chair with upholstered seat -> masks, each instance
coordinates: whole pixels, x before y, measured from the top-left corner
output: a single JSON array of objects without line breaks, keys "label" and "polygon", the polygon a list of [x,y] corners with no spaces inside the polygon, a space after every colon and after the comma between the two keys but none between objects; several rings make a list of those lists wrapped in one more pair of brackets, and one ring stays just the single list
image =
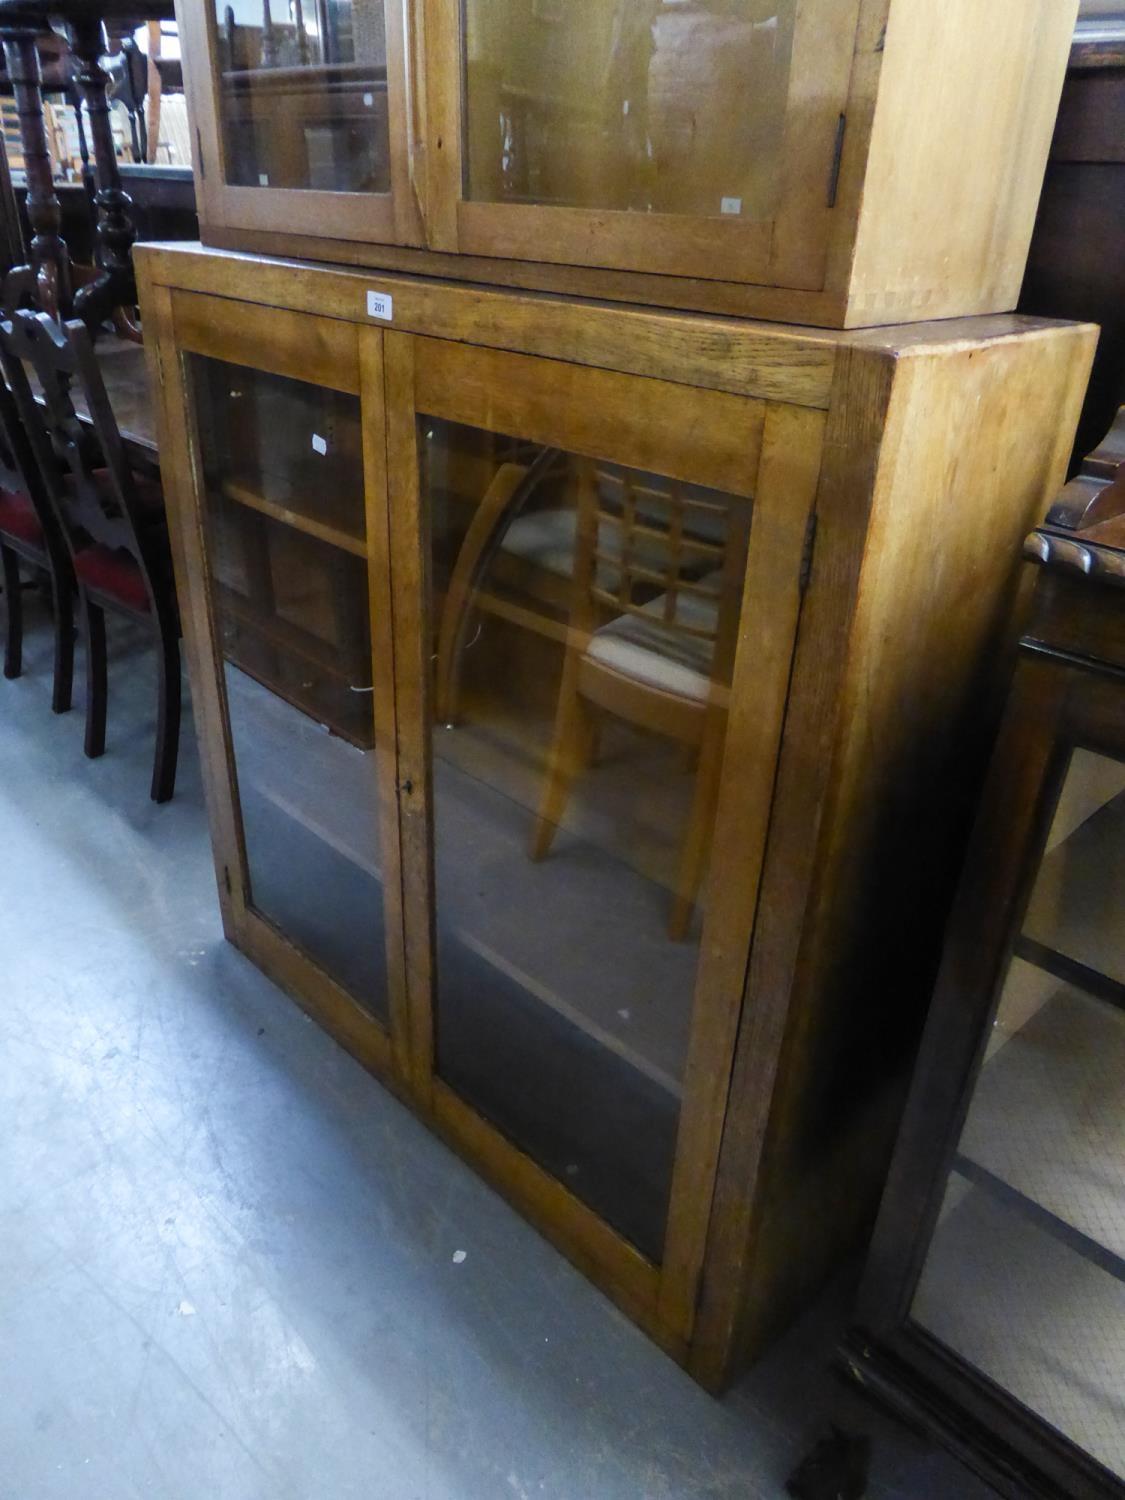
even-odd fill
[{"label": "chair with upholstered seat", "polygon": [[730,684],[748,542],[750,509],[744,501],[670,481],[656,489],[646,477],[616,470],[608,485],[605,470],[584,459],[576,462],[577,499],[569,626],[546,781],[531,845],[532,858],[542,859],[549,851],[575,781],[593,759],[600,716],[607,714],[686,745],[697,758],[692,803],[683,842],[668,932],[675,940],[687,937],[707,860],[725,738]]},{"label": "chair with upholstered seat", "polygon": [[0,380],[0,562],[7,605],[7,634],[4,662],[4,677],[17,679],[22,673],[23,612],[21,562],[46,578],[50,586],[55,638],[52,710],[60,714],[71,707],[74,646],[73,596],[74,584],[70,560],[61,531],[47,498],[12,395],[4,382]]},{"label": "chair with upholstered seat", "polygon": [[[563,637],[570,608],[579,516],[572,497],[560,492],[568,478],[568,457],[558,449],[542,448],[532,457],[511,458],[499,466],[478,504],[457,555],[440,612],[437,647],[435,714],[439,722],[452,723],[459,717],[459,669],[473,612],[490,610],[495,594],[535,603],[520,616],[525,627],[557,640]],[[660,538],[667,514],[669,482],[652,475],[628,474],[617,465],[599,464],[595,470],[598,490],[606,513],[620,514],[628,484],[629,502],[637,519],[652,521],[652,537],[645,529],[633,536],[634,562],[643,561],[646,549],[653,554],[647,560],[659,571],[668,560]],[[599,549],[607,560],[597,566],[607,589],[621,535],[610,519],[599,522]],[[677,562],[687,579],[695,578],[706,565],[705,557],[684,547]],[[714,515],[699,509],[692,520],[703,539],[722,540]]]},{"label": "chair with upholstered seat", "polygon": [[[82,616],[87,655],[86,754],[93,759],[104,752],[108,685],[104,611],[108,609],[145,623],[153,631],[158,655],[158,718],[151,796],[159,803],[168,800],[174,791],[181,707],[180,630],[161,487],[158,481],[131,471],[86,326],[77,320],[61,326],[45,315],[20,310],[0,324],[0,358],[49,500],[69,549]],[[81,390],[91,421],[84,424],[76,415],[71,392],[76,383]],[[33,370],[43,394],[36,401],[26,371]]]}]

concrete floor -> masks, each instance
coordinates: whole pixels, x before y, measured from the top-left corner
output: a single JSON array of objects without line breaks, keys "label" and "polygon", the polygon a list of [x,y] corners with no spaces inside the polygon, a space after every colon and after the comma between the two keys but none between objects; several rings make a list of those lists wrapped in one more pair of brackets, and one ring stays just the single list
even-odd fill
[{"label": "concrete floor", "polygon": [[33,607],[25,678],[0,684],[0,1119],[0,1500],[129,1500],[139,1496],[210,1500],[748,1500],[782,1495],[784,1479],[831,1418],[875,1437],[871,1495],[879,1500],[976,1500],[988,1493],[951,1460],[878,1416],[825,1371],[849,1294],[844,1284],[722,1402],[707,1397],[517,1216],[221,938],[191,720],[187,719],[177,799],[161,809],[147,799],[152,720],[150,664],[131,637],[115,635],[107,753],[98,763],[83,759],[81,709],[57,720],[48,711],[48,636]]}]

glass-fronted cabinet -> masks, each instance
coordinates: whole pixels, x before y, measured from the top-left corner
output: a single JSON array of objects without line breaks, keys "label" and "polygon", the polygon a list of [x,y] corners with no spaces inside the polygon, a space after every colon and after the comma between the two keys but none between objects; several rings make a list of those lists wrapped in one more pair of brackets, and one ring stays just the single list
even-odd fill
[{"label": "glass-fronted cabinet", "polygon": [[848,1350],[856,1375],[928,1418],[1007,1495],[1125,1498],[1125,686],[1125,517],[1121,433],[1088,462],[1027,548],[1044,568],[950,931],[942,972]]},{"label": "glass-fronted cabinet", "polygon": [[[239,938],[293,989],[319,994],[463,1145],[533,1178],[554,1203],[582,1205],[579,1234],[685,1336],[707,1224],[691,1203],[717,1169],[717,1139],[705,1129],[726,1078],[760,874],[753,859],[715,886],[711,870],[764,840],[794,637],[773,616],[779,582],[792,602],[813,500],[823,413],[775,410],[744,396],[413,335],[177,292],[172,311],[189,431],[202,574],[227,775],[222,790],[232,834],[224,868]],[[734,704],[751,686],[761,719],[734,718],[742,755],[728,753]],[[782,437],[799,442],[802,459],[779,461]]]},{"label": "glass-fronted cabinet", "polygon": [[1078,0],[1033,0],[1003,13],[963,4],[954,15],[905,0],[412,0],[208,0],[180,7],[203,239],[217,244],[695,309],[839,327],[1008,309],[1016,303]]},{"label": "glass-fronted cabinet", "polygon": [[420,228],[412,183],[409,79],[403,30],[403,7],[385,6],[383,0],[206,0],[181,19],[185,62],[193,87],[199,197],[204,213],[236,229],[319,234],[406,244],[419,242]]},{"label": "glass-fronted cabinet", "polygon": [[[990,524],[1021,535],[1062,452],[1050,414],[1076,408],[1094,331],[996,322],[982,347],[935,325],[923,354],[739,322],[699,330],[695,319],[312,266],[272,266],[255,257],[171,245],[138,252],[148,351],[161,410],[161,455],[224,926],[228,937],[303,1004],[671,1352],[718,1386],[750,1337],[735,1325],[796,1307],[841,1213],[811,1214],[826,1162],[848,1152],[848,1186],[879,1171],[869,1132],[841,1138],[830,1104],[854,1089],[855,1058],[873,1031],[869,953],[889,940],[860,926],[855,892],[880,887],[862,915],[897,929],[912,906],[917,848],[933,850],[950,809],[936,773],[1003,608],[1010,563],[974,570],[958,653],[913,509],[968,524],[987,474]],[[921,463],[870,397],[902,378],[914,410],[939,409],[940,435],[957,432],[958,464]],[[1015,373],[1021,377],[1023,428],[998,461],[994,433]],[[910,831],[892,891],[882,876],[881,842]],[[838,967],[844,951],[864,967],[854,987]],[[882,1081],[892,1068],[883,1053],[865,1064]]]},{"label": "glass-fronted cabinet", "polygon": [[1112,1472],[1125,1487],[1125,848],[1125,762],[1079,745],[1071,751],[1054,817],[1004,983],[983,1065],[977,1076],[911,1309],[911,1320]]}]

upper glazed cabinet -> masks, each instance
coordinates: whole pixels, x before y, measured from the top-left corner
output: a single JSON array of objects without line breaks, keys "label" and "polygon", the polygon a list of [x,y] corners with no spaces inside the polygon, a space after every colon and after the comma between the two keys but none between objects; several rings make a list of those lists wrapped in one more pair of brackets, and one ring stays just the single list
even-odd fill
[{"label": "upper glazed cabinet", "polygon": [[204,240],[223,245],[702,310],[847,326],[1007,310],[1018,295],[1077,7],[1074,0],[697,0],[368,0],[206,0],[179,9],[196,131],[196,165]]}]

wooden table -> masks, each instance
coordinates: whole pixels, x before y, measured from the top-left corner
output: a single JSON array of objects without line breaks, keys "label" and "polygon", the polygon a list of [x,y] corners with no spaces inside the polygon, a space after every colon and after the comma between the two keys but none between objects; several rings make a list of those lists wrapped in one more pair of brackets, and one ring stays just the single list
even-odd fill
[{"label": "wooden table", "polygon": [[[36,285],[38,306],[67,317],[74,310],[93,330],[117,308],[135,306],[136,290],[130,251],[137,234],[131,216],[131,199],[122,185],[112,133],[107,92],[108,78],[100,63],[105,42],[104,23],[173,18],[173,0],[27,0],[0,0],[0,32],[19,115],[29,187],[27,209],[32,231],[29,265],[21,270]],[[42,95],[43,83],[37,48],[39,34],[62,22],[74,62],[74,82],[87,108],[94,154],[95,201],[98,213],[97,258],[100,274],[76,291],[72,284],[68,251],[59,234],[60,210],[54,188],[43,120]]]},{"label": "wooden table", "polygon": [[[110,401],[124,441],[132,456],[147,463],[158,462],[158,451],[155,407],[149,387],[143,345],[107,335],[97,342],[96,351]],[[76,408],[82,417],[87,414],[76,391]]]},{"label": "wooden table", "polygon": [[[159,465],[155,408],[148,383],[143,345],[107,335],[96,347],[98,359],[109,398],[127,453],[135,468],[158,475]],[[88,409],[81,391],[76,386],[72,393],[76,413],[83,420],[89,421]],[[35,374],[29,371],[33,389],[39,389]]]}]

